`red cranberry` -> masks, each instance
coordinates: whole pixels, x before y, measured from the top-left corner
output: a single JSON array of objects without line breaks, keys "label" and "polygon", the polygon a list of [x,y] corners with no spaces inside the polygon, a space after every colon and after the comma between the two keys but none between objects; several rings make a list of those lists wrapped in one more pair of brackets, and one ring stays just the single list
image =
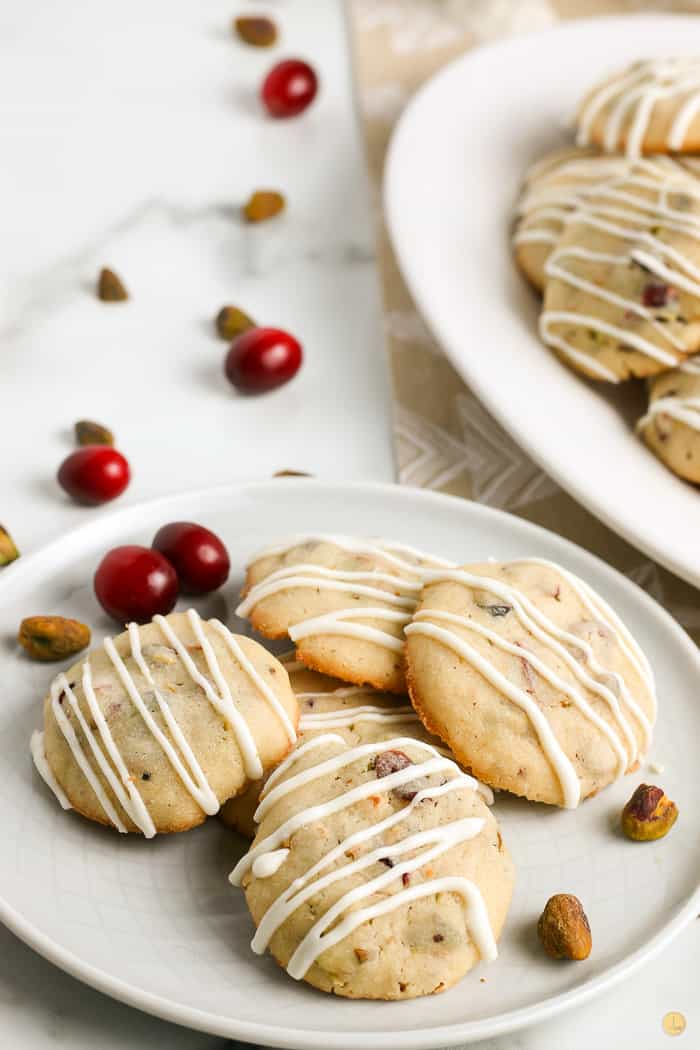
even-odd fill
[{"label": "red cranberry", "polygon": [[279,328],[255,327],[244,332],[233,341],[225,359],[225,373],[230,382],[239,390],[246,393],[264,392],[276,388],[293,378],[302,363],[302,347],[294,337]]},{"label": "red cranberry", "polygon": [[277,118],[296,116],[308,107],[316,96],[318,85],[317,77],[310,65],[300,59],[288,59],[277,64],[268,72],[261,89],[261,98],[270,115]]},{"label": "red cranberry", "polygon": [[136,545],[125,545],[113,549],[104,556],[94,576],[94,589],[98,600],[107,613],[122,624],[131,621],[142,623],[148,622],[157,614],[168,614],[174,606],[178,595],[178,582],[176,572],[168,560],[159,551]]},{"label": "red cranberry", "polygon": [[119,496],[126,488],[130,479],[130,471],[128,463],[123,455],[111,447],[103,445],[89,445],[72,452],[63,462],[58,470],[57,479],[62,488],[77,502],[90,505],[102,504]]},{"label": "red cranberry", "polygon": [[152,547],[163,555],[173,566],[177,574],[182,592],[190,594],[204,594],[219,588],[228,578],[230,567],[230,561],[226,548],[223,543],[213,532],[198,524],[187,522],[173,522],[160,528],[153,539]]},{"label": "red cranberry", "polygon": [[650,282],[644,287],[642,295],[642,302],[645,307],[657,308],[665,306],[670,298],[675,297],[676,293],[668,284],[657,282]]}]

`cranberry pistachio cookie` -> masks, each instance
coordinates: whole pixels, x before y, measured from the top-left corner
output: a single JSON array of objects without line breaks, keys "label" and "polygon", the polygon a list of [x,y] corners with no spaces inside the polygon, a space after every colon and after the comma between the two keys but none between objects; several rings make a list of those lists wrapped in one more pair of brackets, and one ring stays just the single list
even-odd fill
[{"label": "cranberry pistachio cookie", "polygon": [[492,961],[512,894],[514,868],[479,784],[431,746],[407,736],[353,746],[334,731],[304,741],[267,780],[259,810],[260,824],[252,846],[231,874],[232,883],[242,885],[257,930],[251,946],[257,954],[268,950],[293,979],[303,979],[321,990],[350,998],[405,999],[447,990],[479,961]]},{"label": "cranberry pistachio cookie", "polygon": [[[441,743],[427,732],[407,698],[377,691],[367,686],[350,686],[338,680],[307,669],[303,665],[280,658],[290,674],[290,681],[300,707],[298,746],[316,736],[329,732],[340,735],[351,747],[374,741],[382,741],[401,733],[439,748]],[[242,793],[230,799],[221,809],[220,816],[225,824],[252,840],[256,833],[255,815],[267,777],[251,783]]]},{"label": "cranberry pistachio cookie", "polygon": [[649,384],[649,409],[636,428],[648,446],[676,475],[693,483],[700,484],[700,359],[692,358],[678,368],[655,377]]},{"label": "cranberry pistachio cookie", "polygon": [[546,286],[540,324],[541,337],[568,365],[588,376],[615,383],[630,377],[647,377],[676,366],[700,347],[700,182],[668,157],[636,161],[625,175],[607,181],[581,199],[545,264]]},{"label": "cranberry pistachio cookie", "polygon": [[445,740],[459,762],[485,782],[535,801],[571,808],[636,766],[649,747],[656,709],[653,675],[647,659],[621,620],[605,601],[575,575],[547,561],[532,559],[501,563],[488,563],[434,573],[407,633],[407,676],[412,701],[427,728]]},{"label": "cranberry pistachio cookie", "polygon": [[73,808],[87,818],[122,832],[140,831],[148,838],[159,832],[185,831],[219,810],[220,804],[259,778],[285,756],[295,742],[299,708],[285,668],[256,642],[233,634],[218,620],[204,621],[193,611],[157,617],[148,625],[130,624],[125,632],[103,644],[54,680],[44,704],[44,731],[32,737],[32,753],[38,770],[64,808]]},{"label": "cranberry pistachio cookie", "polygon": [[581,104],[577,118],[577,144],[581,146],[592,144],[608,152],[625,152],[629,157],[670,152],[691,153],[700,151],[700,56],[684,56],[633,62],[593,87]]},{"label": "cranberry pistachio cookie", "polygon": [[324,535],[299,536],[259,553],[249,565],[238,615],[249,618],[254,628],[267,638],[291,637],[299,660],[308,667],[350,683],[405,694],[403,630],[416,606],[426,571],[450,564],[398,543],[381,540]]},{"label": "cranberry pistachio cookie", "polygon": [[623,175],[629,170],[630,162],[623,157],[602,154],[592,148],[565,147],[551,152],[527,171],[516,209],[516,222],[512,238],[516,262],[533,287],[541,292],[546,284],[545,264],[561,234],[567,219],[585,196],[606,180]]}]

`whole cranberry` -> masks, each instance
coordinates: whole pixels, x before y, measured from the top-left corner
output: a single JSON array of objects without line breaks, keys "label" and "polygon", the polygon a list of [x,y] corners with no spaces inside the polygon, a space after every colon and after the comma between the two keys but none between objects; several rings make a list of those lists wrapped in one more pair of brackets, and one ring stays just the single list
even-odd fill
[{"label": "whole cranberry", "polygon": [[264,327],[256,327],[247,330],[235,339],[226,355],[224,367],[226,376],[233,386],[245,393],[257,393],[271,390],[289,381],[297,372],[302,362],[303,354],[301,345],[292,335],[280,329]]},{"label": "whole cranberry", "polygon": [[163,555],[175,569],[182,592],[189,594],[206,594],[220,587],[228,577],[230,569],[230,560],[225,546],[218,536],[203,526],[189,522],[173,522],[160,528],[153,539],[152,547]]},{"label": "whole cranberry", "polygon": [[161,553],[153,549],[136,545],[126,545],[114,548],[104,556],[94,575],[94,588],[97,599],[107,613],[122,624],[132,621],[143,623],[150,621],[157,614],[165,615],[171,611],[178,597],[178,579],[174,568]]},{"label": "whole cranberry", "polygon": [[107,502],[119,496],[126,488],[130,479],[130,469],[126,458],[114,448],[104,445],[87,445],[69,454],[58,469],[57,480],[62,487],[73,499],[82,504],[97,505]]},{"label": "whole cranberry", "polygon": [[318,85],[317,76],[310,65],[300,59],[288,59],[280,62],[271,69],[263,82],[261,90],[261,98],[270,115],[277,118],[284,118],[296,116],[308,107],[316,96]]}]

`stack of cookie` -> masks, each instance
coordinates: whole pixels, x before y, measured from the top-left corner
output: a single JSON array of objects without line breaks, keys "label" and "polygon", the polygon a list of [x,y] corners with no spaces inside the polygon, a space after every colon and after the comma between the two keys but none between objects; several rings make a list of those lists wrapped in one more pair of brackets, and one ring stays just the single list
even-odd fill
[{"label": "stack of cookie", "polygon": [[492,787],[569,810],[636,766],[649,745],[656,712],[653,675],[645,656],[615,612],[582,580],[552,563],[535,559],[461,566],[395,542],[309,534],[269,548],[251,560],[239,612],[267,639],[291,638],[296,651],[278,660],[257,640],[234,634],[219,620],[203,620],[194,609],[129,627],[56,677],[44,703],[44,729],[31,738],[36,767],[63,807],[123,833],[184,832],[221,810],[223,821],[254,840],[230,878],[243,887],[255,925],[254,952],[269,951],[292,977],[349,998],[403,999],[446,990],[480,961],[494,960],[513,890],[514,867],[492,810]]},{"label": "stack of cookie", "polygon": [[692,482],[700,483],[700,358],[693,358],[700,350],[700,161],[691,155],[700,152],[700,58],[677,58],[634,63],[593,88],[579,107],[577,145],[551,154],[528,171],[518,205],[513,241],[516,260],[531,284],[544,296],[539,332],[544,342],[568,365],[594,380],[615,383],[640,377],[648,381],[649,408],[636,427],[648,445],[674,473]]},{"label": "stack of cookie", "polygon": [[513,887],[513,868],[497,824],[486,805],[491,792],[478,782],[534,800],[570,808],[637,766],[649,745],[656,709],[653,675],[644,654],[613,610],[584,582],[555,564],[535,559],[460,567],[395,542],[309,534],[263,551],[249,564],[240,613],[267,639],[292,638],[297,651],[283,660],[301,708],[299,743],[277,769],[223,806],[223,820],[254,840],[232,875],[233,884],[242,885],[257,928],[253,950],[269,950],[290,975],[342,996],[399,999],[448,989],[480,959],[493,959]]}]

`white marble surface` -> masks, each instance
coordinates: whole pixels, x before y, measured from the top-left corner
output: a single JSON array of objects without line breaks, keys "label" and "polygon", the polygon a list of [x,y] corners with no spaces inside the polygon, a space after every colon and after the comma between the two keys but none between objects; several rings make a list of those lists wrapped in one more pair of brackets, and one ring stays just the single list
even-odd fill
[{"label": "white marble surface", "polygon": [[[254,7],[272,12],[283,27],[283,44],[273,53],[249,51],[231,40],[227,26],[232,15],[254,6],[242,0],[151,0],[147,5],[127,0],[112,8],[77,0],[64,6],[37,0],[32,4],[0,6],[0,226],[4,236],[0,262],[0,377],[1,517],[25,552],[98,511],[76,508],[62,497],[52,477],[70,446],[70,425],[78,416],[96,417],[113,427],[135,473],[123,502],[292,467],[331,477],[392,478],[389,407],[365,181],[351,107],[350,78],[340,6],[327,0],[279,0]],[[75,1050],[214,1050],[230,1043],[165,1024],[122,1006],[75,982],[0,929],[0,1009],[4,1046],[41,1050],[65,1046]],[[669,1044],[660,1020],[668,1009],[682,1010],[690,1026],[680,1045],[697,1045],[700,931],[694,927],[632,981],[586,1007],[542,1026],[481,1044],[481,1050],[661,1049]],[[228,388],[220,374],[224,346],[211,335],[211,317],[225,300],[237,302],[262,320],[287,326],[301,338],[307,351],[306,367],[293,384],[264,399],[241,400]],[[310,56],[323,77],[319,102],[302,120],[280,125],[261,118],[252,89],[277,54]],[[261,185],[282,189],[291,200],[288,216],[268,228],[248,230],[238,220],[238,207],[250,190]],[[103,306],[90,292],[97,269],[106,262],[122,273],[134,297],[126,306]]]},{"label": "white marble surface", "polygon": [[[112,427],[133,468],[133,481],[119,505],[157,494],[297,468],[328,477],[392,479],[393,463],[372,229],[340,7],[301,0],[266,5],[282,25],[282,42],[273,50],[252,49],[232,39],[230,17],[253,6],[240,0],[121,2],[116,8],[75,0],[67,7],[38,0],[30,6],[0,7],[0,227],[3,233],[0,275],[2,506],[2,517],[23,551],[97,512],[71,506],[54,483],[55,470],[71,446],[70,426],[77,417],[94,418]],[[214,337],[212,319],[224,302],[236,302],[260,322],[288,328],[303,342],[307,360],[294,382],[262,398],[241,398],[222,377],[225,344]],[[295,121],[265,119],[256,92],[264,73],[280,56],[311,56],[322,79],[315,106]],[[239,207],[254,188],[279,188],[289,199],[287,215],[254,228],[240,222]],[[118,270],[134,297],[126,304],[100,304],[92,288],[103,263]]]}]

